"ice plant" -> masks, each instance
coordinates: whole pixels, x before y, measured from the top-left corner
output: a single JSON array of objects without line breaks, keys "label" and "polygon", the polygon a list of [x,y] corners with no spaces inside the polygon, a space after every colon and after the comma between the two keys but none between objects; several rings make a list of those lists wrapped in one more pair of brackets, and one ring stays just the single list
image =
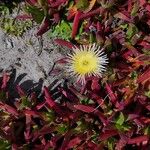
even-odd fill
[{"label": "ice plant", "polygon": [[95,44],[84,45],[80,45],[80,47],[79,48],[75,46],[71,49],[73,49],[73,52],[72,53],[67,55],[68,61],[66,67],[68,73],[72,76],[76,77],[77,79],[77,81],[81,82],[83,85],[85,82],[87,77],[95,76],[97,77],[101,77],[103,72],[107,69],[105,68],[108,62],[108,59],[106,54],[104,54],[103,49],[99,46],[94,43]]}]

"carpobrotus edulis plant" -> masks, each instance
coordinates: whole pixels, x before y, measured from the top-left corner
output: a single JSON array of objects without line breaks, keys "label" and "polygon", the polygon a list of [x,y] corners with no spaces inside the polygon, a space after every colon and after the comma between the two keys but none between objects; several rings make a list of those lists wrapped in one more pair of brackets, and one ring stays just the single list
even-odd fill
[{"label": "carpobrotus edulis plant", "polygon": [[108,62],[108,59],[106,53],[105,55],[103,49],[99,46],[94,43],[94,44],[85,45],[81,45],[78,47],[75,46],[72,48],[73,50],[71,54],[67,54],[68,61],[67,62],[66,68],[69,75],[74,77],[78,80],[76,81],[82,83],[80,84],[85,84],[87,78],[92,76],[101,77],[103,72],[106,71],[106,66]]}]

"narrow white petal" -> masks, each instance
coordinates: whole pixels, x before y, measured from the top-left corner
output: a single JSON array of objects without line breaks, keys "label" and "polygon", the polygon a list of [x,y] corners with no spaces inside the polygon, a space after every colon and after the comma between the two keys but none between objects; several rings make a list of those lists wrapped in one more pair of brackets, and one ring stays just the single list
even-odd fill
[{"label": "narrow white petal", "polygon": [[[65,68],[69,74],[69,76],[71,76],[77,79],[77,81],[81,83],[81,84],[85,84],[86,80],[86,77],[97,76],[97,77],[101,77],[103,72],[107,71],[106,70],[106,66],[108,63],[108,59],[106,54],[104,54],[104,49],[94,43],[95,44],[83,45],[78,46],[80,47],[74,46],[73,48],[73,52],[68,54],[67,55],[68,59],[67,64]],[[80,55],[83,55],[81,52],[84,52],[86,55],[86,51],[89,55],[90,53],[92,57],[95,57],[92,59],[97,59],[97,68],[94,70],[88,71],[90,72],[85,72],[85,74],[82,73],[82,75],[80,72],[76,72],[76,70],[74,68],[75,61],[80,61],[76,59],[78,59]],[[85,56],[81,56],[83,57]]]}]

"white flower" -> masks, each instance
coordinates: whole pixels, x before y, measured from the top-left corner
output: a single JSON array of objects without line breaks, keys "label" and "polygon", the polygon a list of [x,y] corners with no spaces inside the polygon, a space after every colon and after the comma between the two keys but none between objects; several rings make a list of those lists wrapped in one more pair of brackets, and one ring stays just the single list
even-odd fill
[{"label": "white flower", "polygon": [[106,66],[108,62],[108,59],[106,54],[104,54],[103,49],[99,48],[101,47],[99,46],[94,43],[95,44],[85,45],[80,45],[79,49],[77,46],[73,47],[73,51],[72,54],[68,54],[67,56],[68,60],[66,67],[66,71],[68,72],[70,76],[72,76],[76,78],[79,83],[80,81],[83,85],[85,83],[86,77],[96,76],[97,77],[101,77],[103,72],[106,71]]}]

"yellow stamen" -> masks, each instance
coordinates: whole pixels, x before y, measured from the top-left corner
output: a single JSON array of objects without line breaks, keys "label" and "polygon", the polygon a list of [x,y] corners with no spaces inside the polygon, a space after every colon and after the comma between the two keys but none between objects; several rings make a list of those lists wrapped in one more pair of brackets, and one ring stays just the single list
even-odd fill
[{"label": "yellow stamen", "polygon": [[97,68],[98,66],[97,57],[95,57],[94,52],[80,52],[76,54],[72,59],[74,60],[73,63],[73,67],[76,73],[77,71],[77,73],[82,75],[86,75],[86,74],[94,72]]},{"label": "yellow stamen", "polygon": [[101,76],[102,72],[105,71],[105,66],[108,62],[107,61],[107,55],[103,55],[103,53],[99,46],[95,45],[97,44],[91,44],[93,45],[81,46],[79,47],[81,48],[74,47],[73,49],[73,53],[68,55],[69,60],[66,67],[67,71],[69,72],[71,76],[77,77],[77,80],[84,84],[86,77],[95,76]]}]

